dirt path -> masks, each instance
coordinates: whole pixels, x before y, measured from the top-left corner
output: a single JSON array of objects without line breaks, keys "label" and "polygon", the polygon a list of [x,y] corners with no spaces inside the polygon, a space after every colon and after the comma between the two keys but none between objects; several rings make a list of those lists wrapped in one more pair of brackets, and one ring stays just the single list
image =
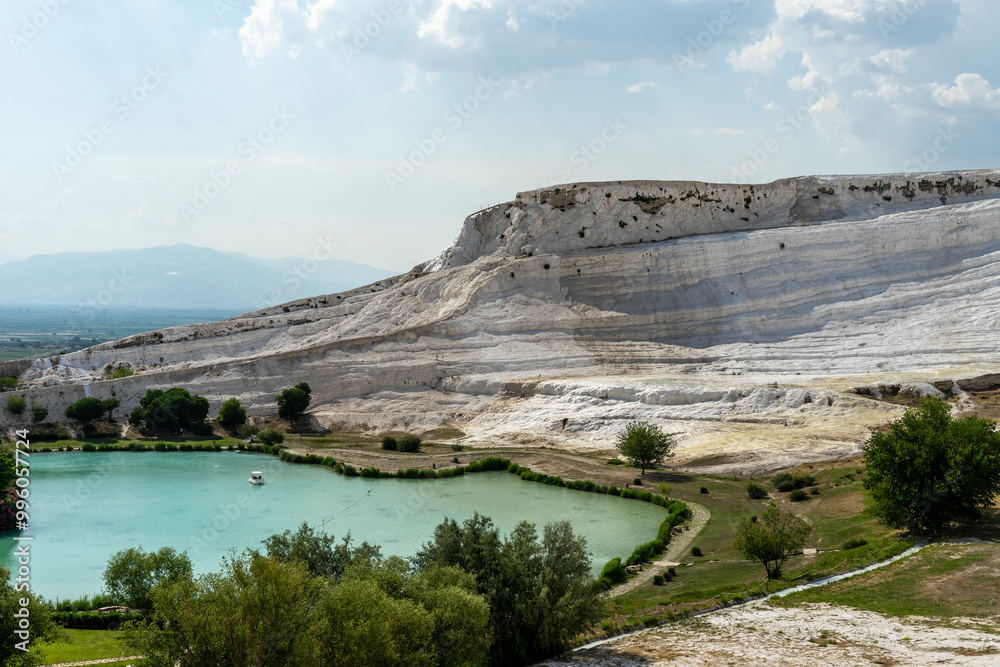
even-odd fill
[{"label": "dirt path", "polygon": [[[710,512],[706,507],[685,499],[684,503],[692,510],[692,519],[686,524],[682,524],[685,528],[684,532],[673,536],[667,549],[657,562],[661,563],[672,562],[679,562],[694,539],[707,523],[710,517]],[[657,566],[655,564],[644,568],[643,572],[630,578],[627,582],[611,589],[605,593],[605,597],[615,597],[629,592],[650,581],[655,574],[661,573],[665,566]]]}]

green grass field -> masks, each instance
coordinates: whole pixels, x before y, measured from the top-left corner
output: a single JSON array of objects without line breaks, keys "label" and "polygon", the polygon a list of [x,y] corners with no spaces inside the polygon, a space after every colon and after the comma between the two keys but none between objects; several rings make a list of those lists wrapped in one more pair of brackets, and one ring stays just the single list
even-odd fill
[{"label": "green grass field", "polygon": [[[820,493],[803,502],[789,502],[787,493],[780,493],[770,488],[769,479],[739,480],[701,476],[681,477],[672,483],[671,496],[705,505],[712,517],[691,544],[702,550],[701,558],[686,554],[674,580],[661,586],[645,585],[607,601],[604,610],[606,620],[614,619],[617,605],[617,624],[631,624],[676,613],[714,606],[734,598],[778,590],[801,582],[882,560],[905,550],[912,543],[898,540],[896,532],[883,526],[865,510],[859,474],[855,468],[839,468],[815,473]],[[771,497],[781,508],[798,514],[812,524],[813,530],[804,547],[819,550],[817,554],[794,556],[786,563],[782,581],[766,582],[763,565],[747,562],[732,546],[740,521],[761,514],[771,500],[751,500],[746,491],[747,481],[756,481],[769,488]],[[868,540],[868,545],[845,552],[840,548],[849,537]],[[703,485],[710,493],[699,493]]]},{"label": "green grass field", "polygon": [[916,615],[929,617],[948,618],[958,616],[974,618],[997,618],[996,604],[1000,597],[1000,544],[993,542],[963,544],[949,543],[932,544],[917,553],[891,566],[822,587],[795,593],[771,603],[783,606],[796,606],[810,602],[828,602],[896,616]]},{"label": "green grass field", "polygon": [[[37,647],[43,654],[46,664],[53,664],[110,658],[115,658],[131,655],[120,639],[121,632],[113,630],[63,630],[70,641],[50,644],[41,644]],[[106,663],[115,667],[128,664],[128,660],[123,662]]]}]

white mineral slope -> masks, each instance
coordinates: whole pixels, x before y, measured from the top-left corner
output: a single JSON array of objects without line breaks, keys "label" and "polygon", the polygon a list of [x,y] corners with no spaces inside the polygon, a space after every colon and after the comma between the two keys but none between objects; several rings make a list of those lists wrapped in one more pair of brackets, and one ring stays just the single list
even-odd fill
[{"label": "white mineral slope", "polygon": [[[116,394],[127,411],[148,388],[183,385],[208,397],[214,408],[234,395],[256,415],[271,411],[278,390],[305,379],[314,387],[312,413],[320,425],[431,428],[444,422],[461,426],[471,444],[551,444],[603,448],[625,419],[641,417],[659,421],[681,436],[680,461],[730,465],[732,457],[761,468],[856,450],[868,426],[882,422],[896,409],[842,392],[851,386],[875,381],[959,378],[997,371],[1000,302],[1000,173],[994,170],[937,174],[796,178],[756,186],[640,181],[574,184],[518,194],[514,201],[468,216],[455,243],[435,259],[408,273],[344,293],[314,297],[208,324],[184,326],[136,336],[61,357],[3,365],[0,373],[16,372],[30,397],[56,415],[79,396]],[[104,378],[120,365],[134,369],[136,376],[112,381]]]}]

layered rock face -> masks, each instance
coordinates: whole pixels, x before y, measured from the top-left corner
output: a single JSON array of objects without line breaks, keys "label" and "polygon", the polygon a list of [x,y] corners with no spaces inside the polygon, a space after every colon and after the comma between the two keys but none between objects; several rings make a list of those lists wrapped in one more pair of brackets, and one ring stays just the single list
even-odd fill
[{"label": "layered rock face", "polygon": [[[996,371],[1000,284],[1000,171],[799,178],[752,186],[682,182],[631,181],[575,184],[521,193],[509,202],[469,216],[451,248],[410,273],[348,292],[305,299],[215,323],[179,327],[120,340],[66,356],[7,366],[55,416],[81,396],[116,393],[128,410],[148,388],[183,385],[210,398],[214,409],[235,395],[254,413],[273,411],[274,394],[304,379],[313,386],[313,413],[320,423],[419,428],[447,422],[466,430],[472,443],[510,444],[540,442],[606,447],[622,420],[637,417],[659,420],[679,434],[691,460],[724,455],[739,423],[820,429],[851,414],[855,430],[812,445],[814,453],[834,441],[856,448],[864,426],[892,416],[885,406],[840,392],[847,384],[888,378],[956,378]],[[109,371],[125,364],[138,373],[128,379],[105,380]]]}]

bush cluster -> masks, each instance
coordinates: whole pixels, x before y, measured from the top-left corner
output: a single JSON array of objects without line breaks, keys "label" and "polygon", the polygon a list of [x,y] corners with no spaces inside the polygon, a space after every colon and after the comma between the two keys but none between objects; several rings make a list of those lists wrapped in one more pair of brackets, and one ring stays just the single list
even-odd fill
[{"label": "bush cluster", "polygon": [[771,483],[779,492],[789,492],[798,489],[815,486],[816,484],[815,478],[811,475],[796,475],[794,476],[789,473],[780,473],[772,478]]},{"label": "bush cluster", "polygon": [[130,613],[114,612],[108,613],[86,612],[58,611],[51,614],[52,619],[65,628],[75,629],[104,630],[116,629],[124,623],[130,621],[142,620],[143,615],[139,613]]},{"label": "bush cluster", "polygon": [[400,452],[415,453],[420,451],[421,439],[415,435],[409,434],[402,437],[398,442],[398,448]]},{"label": "bush cluster", "polygon": [[746,488],[749,498],[756,500],[768,498],[768,493],[766,488],[760,484],[752,482],[747,484]]},{"label": "bush cluster", "polygon": [[842,550],[850,550],[854,549],[859,548],[868,544],[867,540],[862,538],[851,538],[845,541],[841,547]]},{"label": "bush cluster", "polygon": [[789,500],[793,502],[800,502],[805,501],[809,499],[809,494],[803,489],[793,489],[789,494]]}]

